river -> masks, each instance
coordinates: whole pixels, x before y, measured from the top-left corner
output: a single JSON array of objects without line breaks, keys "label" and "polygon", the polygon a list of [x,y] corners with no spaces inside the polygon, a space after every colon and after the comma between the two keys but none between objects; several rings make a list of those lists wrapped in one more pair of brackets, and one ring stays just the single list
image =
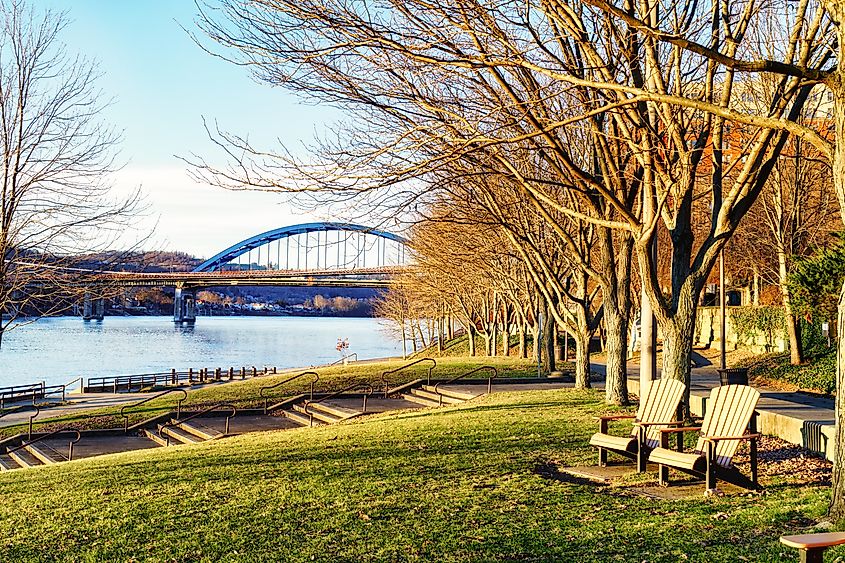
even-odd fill
[{"label": "river", "polygon": [[78,317],[47,318],[17,327],[4,334],[0,354],[0,387],[44,381],[49,385],[66,383],[78,376],[88,377],[169,371],[172,367],[183,371],[189,367],[276,366],[281,368],[326,364],[341,358],[336,346],[339,337],[349,340],[348,354],[357,353],[359,359],[401,355],[401,344],[386,334],[381,320],[368,318],[291,317],[200,317],[194,326],[174,324],[169,316],[155,317],[107,317],[101,322],[83,321]]}]

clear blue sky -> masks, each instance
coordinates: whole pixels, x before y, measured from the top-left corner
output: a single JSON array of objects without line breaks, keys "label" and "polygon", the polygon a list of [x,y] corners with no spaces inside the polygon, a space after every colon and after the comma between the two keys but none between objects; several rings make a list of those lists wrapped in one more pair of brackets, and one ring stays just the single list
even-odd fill
[{"label": "clear blue sky", "polygon": [[180,26],[194,31],[195,6],[191,0],[32,0],[35,9],[47,7],[66,12],[70,23],[62,37],[69,51],[97,61],[103,76],[98,83],[106,97],[115,101],[104,113],[104,120],[123,132],[120,157],[128,165],[114,178],[117,189],[126,189],[141,184],[152,210],[146,226],[157,220],[156,235],[150,245],[171,250],[181,250],[206,257],[250,235],[304,219],[301,214],[293,215],[276,195],[231,192],[195,183],[186,176],[185,165],[173,155],[196,153],[218,163],[222,156],[208,140],[202,125],[203,116],[211,123],[216,119],[222,128],[247,136],[259,146],[268,146],[279,138],[294,150],[310,140],[334,111],[310,105],[300,105],[291,93],[255,82],[245,69],[204,53]]}]

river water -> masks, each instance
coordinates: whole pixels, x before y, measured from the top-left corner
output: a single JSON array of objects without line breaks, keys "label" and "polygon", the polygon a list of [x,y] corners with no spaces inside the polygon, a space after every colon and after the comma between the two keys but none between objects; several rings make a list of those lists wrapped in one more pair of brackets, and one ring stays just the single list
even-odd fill
[{"label": "river water", "polygon": [[348,354],[357,353],[359,359],[401,355],[401,344],[386,334],[382,320],[367,318],[287,317],[200,317],[194,326],[175,325],[170,317],[156,317],[106,317],[102,322],[82,320],[78,317],[49,318],[17,327],[4,334],[0,354],[0,387],[44,381],[49,385],[66,383],[78,376],[91,377],[124,374],[162,372],[175,368],[181,370],[204,367],[257,366],[297,367],[330,363],[341,357],[336,348],[338,338],[349,339]]}]

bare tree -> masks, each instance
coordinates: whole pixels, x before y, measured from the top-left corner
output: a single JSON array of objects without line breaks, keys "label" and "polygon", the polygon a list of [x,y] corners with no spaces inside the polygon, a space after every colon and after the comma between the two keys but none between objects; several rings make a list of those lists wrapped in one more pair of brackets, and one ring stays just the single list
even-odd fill
[{"label": "bare tree", "polygon": [[105,176],[115,169],[114,150],[119,136],[99,122],[99,114],[103,107],[102,95],[95,85],[98,74],[94,65],[80,58],[69,56],[59,38],[66,23],[64,15],[49,11],[37,13],[18,0],[3,0],[0,4],[0,155],[2,159],[0,194],[0,308],[4,316],[0,324],[0,336],[23,315],[47,315],[65,309],[80,288],[69,281],[75,257],[107,248],[121,235],[130,216],[139,210],[139,193],[135,192],[122,199],[112,197],[110,185],[104,182]]}]

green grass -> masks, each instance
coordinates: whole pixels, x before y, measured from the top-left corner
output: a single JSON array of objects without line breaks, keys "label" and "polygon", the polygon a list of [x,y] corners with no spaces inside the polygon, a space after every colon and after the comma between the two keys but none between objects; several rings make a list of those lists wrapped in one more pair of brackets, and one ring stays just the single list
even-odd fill
[{"label": "green grass", "polygon": [[[261,387],[275,384],[289,378],[294,374],[285,374],[210,385],[188,391],[188,397],[182,408],[190,409],[229,401],[239,407],[262,407],[264,402],[259,395]],[[315,386],[315,392],[331,392],[340,390],[356,383],[370,383],[376,391],[383,389],[381,374],[414,361],[397,361],[357,363],[344,366],[317,369],[319,380]],[[497,357],[489,358],[454,358],[439,358],[432,377],[448,379],[483,365],[492,365],[498,368],[500,377],[530,377],[536,375],[536,368],[527,360]],[[70,425],[82,429],[122,427],[125,421],[119,414],[120,406],[89,411],[82,415],[49,417],[49,410],[44,410],[35,427],[36,431],[50,431]],[[173,393],[133,409],[128,409],[131,425],[175,409],[179,394]],[[419,378],[425,378],[430,364],[424,363],[387,377],[392,387]],[[272,397],[278,400],[307,391],[311,376],[306,376],[271,391]],[[25,431],[25,424],[0,428],[0,437],[8,437]]]},{"label": "green grass", "polygon": [[766,481],[766,494],[676,501],[653,500],[629,494],[624,487],[597,487],[541,476],[564,464],[594,463],[595,455],[586,442],[596,426],[593,416],[607,411],[598,392],[535,391],[496,394],[456,407],[384,415],[331,426],[247,435],[198,445],[116,455],[0,475],[0,561],[568,561],[589,562],[624,561],[796,561],[797,553],[779,545],[777,538],[823,516],[828,499],[827,488]]},{"label": "green grass", "polygon": [[835,379],[836,359],[835,349],[830,349],[824,353],[810,358],[805,364],[795,366],[791,365],[788,353],[769,354],[753,358],[746,362],[751,377],[755,377],[784,382],[795,385],[800,389],[826,394],[833,394],[836,387]]}]

